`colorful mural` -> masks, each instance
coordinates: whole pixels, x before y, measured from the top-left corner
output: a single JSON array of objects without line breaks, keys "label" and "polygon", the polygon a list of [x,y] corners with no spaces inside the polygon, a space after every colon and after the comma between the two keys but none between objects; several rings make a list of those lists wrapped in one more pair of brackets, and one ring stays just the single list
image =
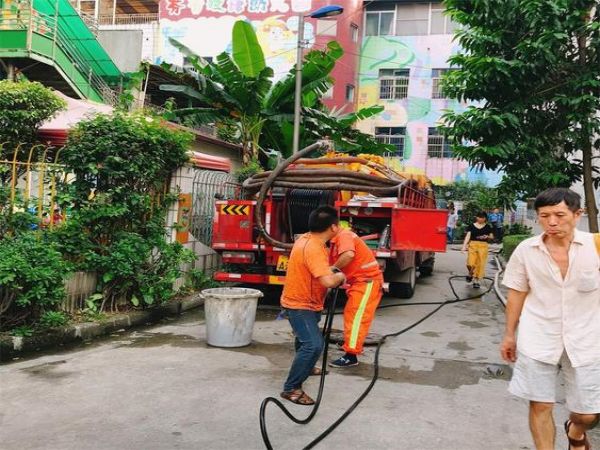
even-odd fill
[{"label": "colorful mural", "polygon": [[[213,58],[224,51],[231,51],[231,31],[236,20],[245,20],[252,23],[264,52],[267,64],[274,70],[276,78],[281,78],[292,68],[296,61],[296,51],[299,14],[315,10],[325,5],[338,2],[327,0],[160,0],[160,48],[155,63],[167,62],[173,64],[184,65],[184,56],[169,42],[169,38],[176,39],[201,56]],[[344,5],[344,14],[323,27],[326,32],[320,36],[316,34],[317,21],[310,19],[305,20],[304,40],[308,41],[307,48],[323,49],[328,41],[333,39],[337,40],[348,53],[340,62],[340,67],[334,70],[333,77],[340,86],[331,98],[324,101],[328,106],[349,111],[354,107],[353,100],[345,99],[345,88],[347,84],[356,85],[355,70],[358,64],[357,56],[359,49],[359,43],[352,39],[350,23],[356,27],[362,23],[362,5],[360,0],[345,0]]]},{"label": "colorful mural", "polygon": [[[236,20],[246,20],[252,23],[256,30],[258,39],[262,47],[269,66],[281,77],[291,68],[295,61],[296,56],[295,52],[297,39],[298,13],[311,10],[313,0],[160,0],[160,20],[162,48],[157,62],[167,62],[180,65],[184,63],[182,54],[170,44],[169,38],[176,39],[203,57],[214,57],[223,52],[231,50],[231,30]],[[314,43],[314,28],[312,23],[307,22],[305,28],[305,37],[311,47]]]},{"label": "colorful mural", "polygon": [[[379,116],[360,122],[359,127],[363,132],[374,134],[377,127],[405,127],[404,158],[388,157],[390,164],[408,172],[426,174],[437,184],[445,184],[461,179],[484,182],[489,185],[496,185],[500,177],[495,172],[479,171],[469,167],[467,163],[453,158],[432,157],[428,156],[428,138],[429,128],[437,127],[444,110],[464,111],[468,104],[451,99],[432,99],[433,81],[432,70],[449,67],[447,61],[451,54],[459,50],[450,35],[430,35],[426,36],[366,36],[363,40],[360,58],[358,108],[379,104],[386,108]],[[409,69],[408,89],[406,98],[391,100],[380,100],[380,73],[381,69]]]}]

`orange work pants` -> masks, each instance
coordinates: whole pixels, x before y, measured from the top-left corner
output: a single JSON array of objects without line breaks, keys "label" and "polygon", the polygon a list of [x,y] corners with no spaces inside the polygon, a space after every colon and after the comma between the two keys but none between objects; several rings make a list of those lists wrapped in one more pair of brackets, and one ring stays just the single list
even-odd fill
[{"label": "orange work pants", "polygon": [[382,295],[382,282],[378,279],[365,282],[354,282],[346,292],[347,296],[347,301],[344,311],[344,351],[351,354],[358,354],[362,353],[363,345]]}]

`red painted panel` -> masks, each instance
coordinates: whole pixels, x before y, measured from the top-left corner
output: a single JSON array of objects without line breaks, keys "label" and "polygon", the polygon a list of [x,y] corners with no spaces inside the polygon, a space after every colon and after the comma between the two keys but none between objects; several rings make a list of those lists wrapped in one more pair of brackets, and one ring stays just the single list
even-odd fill
[{"label": "red painted panel", "polygon": [[448,210],[426,209],[399,208],[392,211],[391,242],[390,250],[410,250],[425,251],[444,252],[446,248],[446,229]]},{"label": "red painted panel", "polygon": [[215,217],[213,223],[213,246],[217,248],[214,243],[252,243],[254,202],[250,201],[229,201],[225,204],[217,204]]}]

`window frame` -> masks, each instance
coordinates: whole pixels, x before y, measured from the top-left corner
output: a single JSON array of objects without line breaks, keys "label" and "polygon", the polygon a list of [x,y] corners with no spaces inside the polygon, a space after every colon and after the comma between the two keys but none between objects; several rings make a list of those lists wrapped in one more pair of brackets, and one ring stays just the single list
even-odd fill
[{"label": "window frame", "polygon": [[[356,91],[356,87],[352,84],[348,83],[347,85],[346,83],[346,89],[345,96],[346,102],[354,102],[355,98]],[[351,95],[349,95],[349,92],[351,92]]]},{"label": "window frame", "polygon": [[[366,11],[364,15],[364,26],[363,30],[364,36],[394,36],[395,34],[396,8],[395,5],[394,8],[389,10]],[[392,18],[390,34],[381,34],[381,24],[382,20],[381,18],[382,14],[392,14],[393,16]],[[367,34],[368,27],[367,25],[368,15],[378,15],[377,28],[377,34]]]},{"label": "window frame", "polygon": [[[403,3],[399,3],[393,6],[393,9],[371,9],[367,8],[364,15],[363,32],[363,36],[388,36],[388,34],[381,34],[381,18],[382,14],[393,13],[392,24],[389,36],[400,36],[404,37],[411,36],[448,35],[452,33],[459,25],[453,22],[449,16],[443,13],[447,10],[443,7],[443,3],[441,2],[425,2]],[[399,34],[398,21],[404,21],[409,22],[415,19],[399,19],[402,8],[413,4],[428,5],[427,20],[427,32],[422,34]],[[436,12],[441,11],[444,20],[442,33],[432,32],[432,19],[434,11]],[[378,15],[377,26],[377,34],[367,34],[367,20],[369,15]],[[454,23],[454,27],[450,33],[449,30],[452,23]]]},{"label": "window frame", "polygon": [[[451,98],[443,92],[441,84],[442,77],[447,73],[453,70],[458,70],[455,68],[432,68],[432,91],[431,98],[434,100],[447,99]],[[434,76],[434,71],[439,71],[439,74]]]},{"label": "window frame", "polygon": [[[430,158],[450,159],[454,158],[451,146],[444,135],[439,131],[439,127],[428,127],[427,144],[427,156]],[[437,138],[434,140],[431,138]]]},{"label": "window frame", "polygon": [[[380,69],[378,74],[379,90],[378,96],[380,100],[401,100],[407,98],[410,84],[410,68],[402,68],[400,69]],[[393,81],[385,88],[389,89],[390,95],[388,98],[381,95],[384,87],[382,81]],[[382,74],[383,71],[392,71],[392,74]],[[396,74],[395,72],[401,72],[404,74],[400,75]]]},{"label": "window frame", "polygon": [[[395,145],[397,150],[394,152],[394,156],[404,160],[404,154],[406,146],[406,127],[375,127],[374,132],[374,137],[376,141],[382,143]],[[391,141],[396,138],[399,141],[395,143]],[[383,130],[388,130],[387,133],[382,133]],[[391,130],[396,130],[399,132],[394,132]]]},{"label": "window frame", "polygon": [[354,43],[358,43],[359,41],[360,31],[359,27],[356,23],[352,22],[350,25],[350,37],[352,42]]}]

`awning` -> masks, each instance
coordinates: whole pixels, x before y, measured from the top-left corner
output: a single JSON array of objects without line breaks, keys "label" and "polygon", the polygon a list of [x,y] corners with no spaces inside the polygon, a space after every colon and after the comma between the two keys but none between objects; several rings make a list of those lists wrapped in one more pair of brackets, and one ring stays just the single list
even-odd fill
[{"label": "awning", "polygon": [[[65,95],[58,91],[54,91],[55,94],[66,102],[67,106],[65,110],[61,111],[53,118],[42,124],[38,130],[38,135],[41,141],[56,147],[61,147],[66,143],[68,135],[68,131],[81,121],[89,118],[96,114],[112,114],[113,108],[107,105],[86,100],[74,99]],[[230,158],[214,156],[199,152],[191,151],[188,154],[190,158],[189,163],[198,168],[230,172],[232,167]],[[169,123],[170,127],[176,129],[184,128],[173,124]]]}]

